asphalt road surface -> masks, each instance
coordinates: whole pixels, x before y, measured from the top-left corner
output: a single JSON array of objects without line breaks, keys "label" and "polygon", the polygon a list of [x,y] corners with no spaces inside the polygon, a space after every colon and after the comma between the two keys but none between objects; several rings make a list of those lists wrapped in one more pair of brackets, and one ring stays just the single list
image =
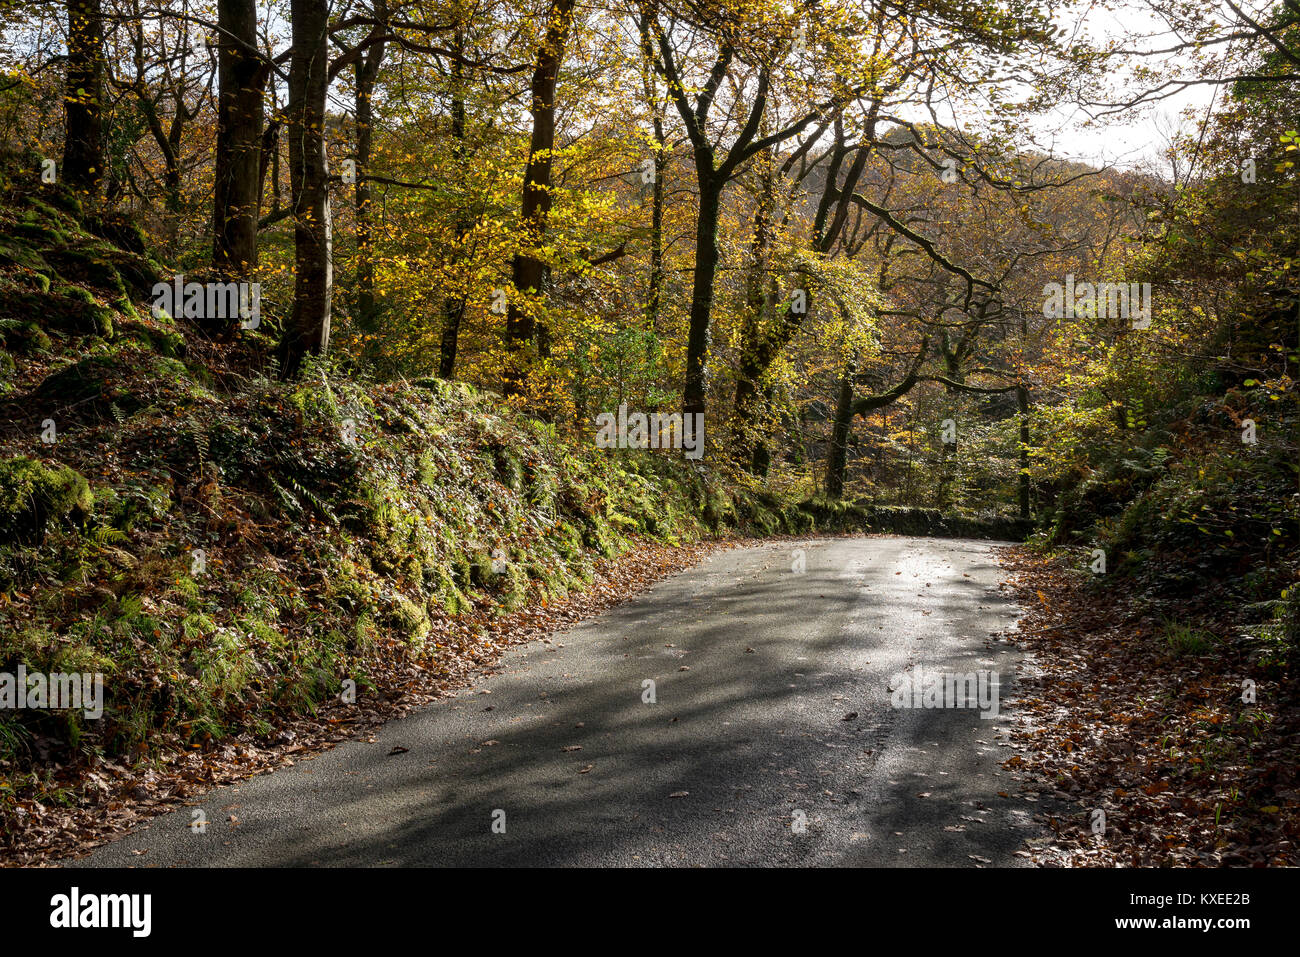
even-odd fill
[{"label": "asphalt road surface", "polygon": [[[1024,838],[1039,835],[1026,802],[997,795],[1016,788],[1013,773],[1000,767],[1020,657],[993,634],[1014,628],[1018,610],[997,588],[1001,575],[989,543],[959,540],[877,537],[795,541],[726,550],[593,620],[508,653],[501,674],[380,728],[373,742],[352,741],[290,767],[211,792],[200,802],[209,823],[204,834],[190,829],[191,808],[161,816],[74,866],[292,866],[709,865],[946,866],[1015,865]],[[917,665],[938,671],[996,673],[1000,680],[999,716],[983,718],[975,700],[958,707],[896,707],[891,689]]]}]

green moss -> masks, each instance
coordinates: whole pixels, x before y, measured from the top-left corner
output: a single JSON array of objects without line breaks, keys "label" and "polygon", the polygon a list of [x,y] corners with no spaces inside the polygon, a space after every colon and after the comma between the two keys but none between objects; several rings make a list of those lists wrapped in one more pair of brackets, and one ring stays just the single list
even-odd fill
[{"label": "green moss", "polygon": [[183,336],[175,332],[127,319],[118,326],[119,341],[128,341],[168,358],[183,358],[187,352],[186,342]]},{"label": "green moss", "polygon": [[440,569],[438,573],[438,584],[431,599],[446,613],[455,616],[472,609],[472,603],[446,572]]},{"label": "green moss", "polygon": [[485,587],[493,584],[497,575],[490,553],[484,551],[477,551],[466,556],[467,572],[467,580],[476,587]]},{"label": "green moss", "polygon": [[[182,358],[187,355],[187,345],[184,336],[174,331],[163,331],[153,336],[153,347],[160,355],[170,358]],[[206,369],[202,369],[200,375],[196,378],[210,380],[211,378]]]},{"label": "green moss", "polygon": [[[523,608],[540,599],[557,600],[593,581],[595,560],[627,550],[636,534],[673,542],[699,535],[706,483],[698,473],[660,455],[601,456],[503,408],[495,397],[436,380],[421,389],[398,383],[368,387],[334,376],[327,366],[290,385],[261,380],[246,389],[201,393],[192,370],[165,356],[162,326],[117,297],[61,281],[57,301],[82,308],[113,302],[119,339],[49,373],[31,397],[60,422],[111,412],[117,422],[82,430],[65,445],[68,455],[95,454],[91,442],[114,443],[130,458],[130,469],[113,476],[91,504],[105,522],[84,538],[51,535],[45,551],[70,553],[53,559],[43,607],[68,637],[109,657],[133,696],[96,729],[95,747],[121,752],[127,742],[159,740],[158,730],[198,741],[268,727],[267,714],[309,710],[338,692],[339,680],[387,671],[394,638],[426,668],[439,657],[430,642],[444,616],[467,616]],[[746,510],[747,489],[711,493],[720,513]],[[210,548],[208,575],[189,577],[188,550]],[[193,479],[172,501],[157,483],[167,474]],[[238,549],[226,545],[233,528],[212,517],[235,513],[241,516]],[[343,445],[341,419],[357,420],[357,445]],[[180,421],[136,414],[152,407],[176,409]],[[0,335],[19,337],[24,325],[0,319]],[[97,583],[106,583],[121,600],[86,594]],[[177,391],[197,398],[177,407]],[[165,562],[148,553],[160,541]],[[505,566],[492,567],[503,548]]]},{"label": "green moss", "polygon": [[529,597],[530,580],[525,568],[518,562],[512,561],[507,563],[503,572],[497,576],[497,594],[500,605],[507,611],[514,611],[525,606]]},{"label": "green moss", "polygon": [[35,245],[45,248],[60,247],[66,245],[68,238],[63,232],[56,228],[47,224],[38,222],[34,220],[15,223],[11,228],[15,235]]},{"label": "green moss", "polygon": [[582,539],[584,546],[596,552],[605,557],[612,557],[617,551],[614,541],[614,535],[608,521],[603,516],[597,515],[590,518],[584,523]]},{"label": "green moss", "polygon": [[116,271],[129,292],[139,299],[152,300],[152,288],[162,280],[163,272],[157,263],[146,256],[142,256],[120,250],[112,250],[99,253]]},{"label": "green moss", "polygon": [[50,265],[40,253],[30,244],[16,237],[0,237],[0,262],[7,262],[40,274],[45,274],[52,271]]},{"label": "green moss", "polygon": [[44,200],[29,196],[28,203],[51,219],[80,221],[85,213],[80,199],[66,184],[58,183],[56,184],[42,184],[40,195]]},{"label": "green moss", "polygon": [[427,450],[423,450],[418,454],[417,465],[417,473],[420,481],[431,488],[438,486],[439,476],[439,469],[431,453]]},{"label": "green moss", "polygon": [[541,561],[534,561],[525,566],[528,577],[541,585],[539,589],[541,596],[549,600],[562,599],[568,594],[568,587],[573,581],[566,575],[563,564]]},{"label": "green moss", "polygon": [[61,522],[83,524],[93,513],[94,499],[86,479],[72,469],[62,465],[48,466],[27,456],[0,461],[0,536],[23,544],[43,541],[49,525]]},{"label": "green moss", "polygon": [[569,560],[577,558],[581,552],[582,546],[582,536],[580,531],[572,525],[563,521],[558,523],[553,535],[554,546],[558,554]]},{"label": "green moss", "polygon": [[393,613],[396,626],[401,634],[410,641],[418,641],[424,639],[430,631],[430,621],[426,609],[416,604],[404,596],[399,595],[394,598],[393,605]]},{"label": "green moss", "polygon": [[141,318],[130,298],[124,295],[116,298],[112,304],[117,311],[126,318],[137,321]]},{"label": "green moss", "polygon": [[30,355],[35,353],[50,352],[53,347],[53,342],[49,335],[34,322],[21,324],[15,348],[21,353]]},{"label": "green moss", "polygon": [[149,247],[149,242],[142,229],[128,216],[120,213],[108,212],[93,215],[86,218],[86,227],[95,234],[110,241],[117,246],[142,256],[146,254]]}]

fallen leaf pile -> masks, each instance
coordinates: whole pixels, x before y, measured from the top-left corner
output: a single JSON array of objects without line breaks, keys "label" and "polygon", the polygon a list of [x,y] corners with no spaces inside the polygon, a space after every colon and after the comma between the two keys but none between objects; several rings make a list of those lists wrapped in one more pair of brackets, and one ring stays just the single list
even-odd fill
[{"label": "fallen leaf pile", "polygon": [[[1027,612],[1012,640],[1032,653],[1036,672],[1022,679],[1014,744],[1019,752],[1004,764],[1029,775],[1039,793],[1073,805],[1077,811],[1047,816],[1055,840],[1033,849],[1037,863],[1064,866],[1295,866],[1300,828],[1300,779],[1295,758],[1300,747],[1300,722],[1295,700],[1286,698],[1283,683],[1266,678],[1248,641],[1233,640],[1230,622],[1200,622],[1222,638],[1208,654],[1179,654],[1161,637],[1160,620],[1136,599],[1120,597],[1109,589],[1100,600],[1097,584],[1062,564],[1017,547],[1003,552],[1002,563],[1016,574],[1011,586]],[[1255,703],[1243,702],[1243,680],[1255,681]]]}]

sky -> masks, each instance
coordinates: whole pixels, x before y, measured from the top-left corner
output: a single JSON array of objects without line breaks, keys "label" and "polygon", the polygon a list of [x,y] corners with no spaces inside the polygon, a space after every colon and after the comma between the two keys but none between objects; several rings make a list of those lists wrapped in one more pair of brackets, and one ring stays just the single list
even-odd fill
[{"label": "sky", "polygon": [[[1218,87],[1208,85],[1190,88],[1143,109],[1126,114],[1123,118],[1108,117],[1101,126],[1089,126],[1087,114],[1076,107],[1062,107],[1036,126],[1045,145],[1050,144],[1063,156],[1097,166],[1112,165],[1127,169],[1153,165],[1156,170],[1167,171],[1168,165],[1162,156],[1170,131],[1191,126],[1195,117],[1204,118],[1222,94]],[[1091,4],[1082,18],[1083,36],[1098,44],[1122,36],[1143,35],[1146,39],[1134,45],[1146,50],[1166,47],[1179,40],[1153,11],[1147,0],[1122,0],[1114,10]],[[1137,88],[1121,71],[1112,76],[1114,88],[1123,96],[1132,96]],[[1249,12],[1268,8],[1271,0],[1238,0],[1238,5]],[[1077,8],[1057,18],[1059,24],[1073,28],[1080,20]],[[1220,0],[1203,0],[1206,11],[1228,11]],[[1167,62],[1168,76],[1187,64],[1186,59]]]}]

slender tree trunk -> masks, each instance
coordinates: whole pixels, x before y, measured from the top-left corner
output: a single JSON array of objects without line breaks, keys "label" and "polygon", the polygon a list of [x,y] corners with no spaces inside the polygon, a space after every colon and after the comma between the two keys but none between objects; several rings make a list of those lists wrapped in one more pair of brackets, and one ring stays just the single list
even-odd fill
[{"label": "slender tree trunk", "polygon": [[168,147],[164,152],[165,165],[166,205],[171,223],[169,230],[174,250],[178,235],[178,229],[182,205],[182,177],[180,159],[185,128],[185,121],[179,113],[174,115],[167,134]]},{"label": "slender tree trunk", "polygon": [[165,207],[168,214],[166,230],[169,250],[174,253],[179,237],[179,222],[181,207],[181,176],[179,166],[176,161],[172,160],[166,163],[164,174]]},{"label": "slender tree trunk", "polygon": [[269,170],[272,195],[272,213],[279,211],[279,142],[280,122],[279,118],[274,118],[267,124],[262,136],[259,161],[257,207],[260,214],[264,201]]},{"label": "slender tree trunk", "polygon": [[652,187],[651,229],[649,259],[649,276],[646,307],[647,329],[652,336],[658,337],[660,333],[660,320],[664,274],[663,220],[665,192],[664,176],[667,166],[666,139],[662,118],[656,116],[653,121],[657,147],[653,158],[654,180]]},{"label": "slender tree trunk", "polygon": [[655,152],[653,158],[654,177],[651,195],[651,221],[648,286],[645,310],[647,331],[650,340],[647,358],[652,360],[655,347],[654,339],[658,339],[664,277],[663,256],[663,221],[665,190],[664,176],[667,166],[666,133],[660,104],[658,100],[654,66],[656,59],[648,19],[642,15],[638,20],[642,57],[642,78],[645,101],[652,114],[652,123],[655,140]]},{"label": "slender tree trunk", "polygon": [[552,203],[552,157],[555,139],[555,101],[557,80],[566,42],[572,25],[575,0],[553,0],[549,10],[547,31],[539,50],[531,85],[531,109],[533,124],[529,155],[524,179],[521,212],[523,235],[522,250],[514,256],[512,263],[512,282],[515,292],[508,304],[506,342],[510,354],[503,382],[504,395],[517,395],[523,392],[531,357],[526,350],[534,350],[539,358],[549,353],[548,329],[534,316],[535,302],[523,307],[518,300],[520,296],[534,297],[544,290],[548,277],[547,266],[535,253],[543,240]]},{"label": "slender tree trunk", "polygon": [[[376,313],[373,251],[372,206],[372,190],[369,177],[373,148],[373,121],[372,98],[385,51],[384,40],[376,40],[355,66],[356,164],[355,199],[357,262],[357,320],[362,329],[373,329]],[[386,3],[380,0],[375,5],[375,16],[382,21],[387,17]],[[374,31],[383,31],[385,27],[380,25]]]},{"label": "slender tree trunk", "polygon": [[69,31],[65,98],[65,143],[62,174],[64,182],[74,189],[92,197],[97,196],[104,172],[104,161],[101,110],[103,79],[103,24],[100,0],[66,0]]},{"label": "slender tree trunk", "polygon": [[[464,27],[457,27],[454,40],[455,58],[452,64],[453,99],[451,105],[451,132],[454,143],[453,152],[456,168],[463,177],[465,170],[466,144],[466,108],[464,86],[464,65],[462,61],[466,48]],[[465,312],[466,297],[463,289],[460,294],[446,297],[444,301],[444,319],[440,348],[439,377],[450,380],[454,375],[459,333]],[[471,219],[463,204],[456,214],[456,240],[458,247],[471,228]]]},{"label": "slender tree trunk", "polygon": [[454,379],[455,365],[458,347],[458,335],[465,311],[465,299],[461,297],[447,297],[444,302],[444,321],[440,345],[439,376],[444,379]]},{"label": "slender tree trunk", "polygon": [[261,144],[263,128],[263,92],[268,71],[257,51],[257,14],[255,0],[218,0],[218,67],[219,89],[216,148],[214,157],[213,266],[219,275],[246,276],[257,267],[257,224],[259,208]]},{"label": "slender tree trunk", "polygon": [[[131,36],[135,73],[135,90],[139,109],[161,154],[164,169],[163,176],[166,216],[165,221],[166,250],[169,256],[175,256],[178,244],[181,206],[181,176],[179,155],[185,124],[192,117],[184,110],[182,93],[178,90],[175,94],[175,106],[170,126],[165,130],[146,78],[146,61],[142,24]],[[132,4],[132,14],[138,18],[141,14],[138,2]]]},{"label": "slender tree trunk", "polygon": [[324,137],[327,82],[327,48],[328,6],[327,0],[291,0],[293,54],[290,69],[289,96],[289,164],[295,226],[295,292],[291,316],[282,335],[279,351],[280,375],[286,379],[296,374],[307,354],[322,355],[328,353],[332,294],[332,242],[328,187],[328,171]]},{"label": "slender tree trunk", "polygon": [[[1019,416],[1019,463],[1018,492],[1019,516],[1023,519],[1031,519],[1029,452],[1030,435],[1029,416],[1029,390],[1024,378],[1024,371],[1022,367],[1021,380],[1016,387]],[[1020,329],[1022,348],[1028,339],[1028,318],[1022,313],[1020,319]]]}]

